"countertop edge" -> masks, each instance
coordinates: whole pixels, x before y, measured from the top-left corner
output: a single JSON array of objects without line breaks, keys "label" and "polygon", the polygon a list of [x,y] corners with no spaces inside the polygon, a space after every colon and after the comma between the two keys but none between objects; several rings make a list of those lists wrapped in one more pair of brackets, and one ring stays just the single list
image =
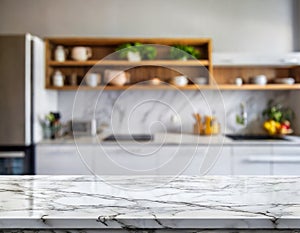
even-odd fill
[{"label": "countertop edge", "polygon": [[244,229],[300,229],[300,216],[297,218],[281,217],[277,218],[265,216],[266,217],[238,217],[220,218],[216,217],[198,218],[138,218],[118,218],[101,216],[95,217],[53,217],[45,215],[40,217],[30,218],[0,218],[0,227],[3,229],[107,229],[175,229]]}]

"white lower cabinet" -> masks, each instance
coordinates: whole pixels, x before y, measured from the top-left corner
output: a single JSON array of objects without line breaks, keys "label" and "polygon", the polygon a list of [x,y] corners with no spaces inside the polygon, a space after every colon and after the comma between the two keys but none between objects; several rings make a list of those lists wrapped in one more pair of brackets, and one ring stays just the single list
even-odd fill
[{"label": "white lower cabinet", "polygon": [[200,173],[200,168],[204,152],[203,148],[198,148],[191,146],[183,146],[177,145],[179,146],[173,145],[175,146],[167,146],[162,150],[157,159],[158,159],[157,174],[160,175],[168,175],[172,176],[185,175],[196,175]]},{"label": "white lower cabinet", "polygon": [[85,148],[86,152],[84,158],[79,154],[76,146],[72,145],[68,146],[69,145],[38,145],[36,148],[35,167],[35,171],[37,175],[87,175],[91,174],[91,168],[93,164],[92,152],[89,154],[90,147]]},{"label": "white lower cabinet", "polygon": [[231,147],[225,146],[210,146],[201,167],[201,174],[214,175],[232,175],[232,160]]},{"label": "white lower cabinet", "polygon": [[211,147],[203,146],[181,146],[177,147],[175,146],[165,148],[165,153],[161,153],[158,158],[158,163],[160,167],[157,172],[160,175],[231,175],[231,165],[230,152],[228,148],[223,149],[218,146],[209,146]]},{"label": "white lower cabinet", "polygon": [[283,146],[277,147],[279,146],[273,146],[272,169],[272,174],[275,175],[300,175],[300,148],[295,146]]},{"label": "white lower cabinet", "polygon": [[103,175],[169,175],[173,176],[182,175],[300,175],[300,147],[294,146],[273,146],[269,145],[263,146],[251,145],[239,146],[235,145],[227,146],[210,146],[172,145],[156,146],[158,145],[138,146],[129,145],[125,146],[115,145],[98,147],[97,145],[79,145],[78,148],[74,145],[37,145],[35,164],[36,168],[36,174],[45,175],[88,175],[92,174]]},{"label": "white lower cabinet", "polygon": [[271,146],[259,146],[255,145],[253,146],[232,146],[233,165],[233,175],[271,175],[271,164],[270,160],[272,157],[272,151]]},{"label": "white lower cabinet", "polygon": [[36,174],[48,174],[59,175],[63,174],[70,175],[86,175],[90,174],[103,175],[196,175],[231,175],[231,157],[229,148],[223,149],[221,147],[191,146],[174,145],[166,146],[123,146],[117,145],[100,147],[91,145],[89,146],[79,145],[78,148],[74,145],[38,145],[36,156]]},{"label": "white lower cabinet", "polygon": [[[114,146],[109,146],[95,147],[94,160],[94,168],[95,174],[100,175],[153,175],[157,174],[156,169],[158,165],[157,160],[159,153],[163,153],[155,147],[149,146],[124,146],[116,145]],[[164,148],[161,149],[164,150]]]}]

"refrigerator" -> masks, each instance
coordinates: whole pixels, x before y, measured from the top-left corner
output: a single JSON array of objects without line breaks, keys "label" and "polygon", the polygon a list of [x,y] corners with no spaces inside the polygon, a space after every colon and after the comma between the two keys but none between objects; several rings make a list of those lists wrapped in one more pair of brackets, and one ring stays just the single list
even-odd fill
[{"label": "refrigerator", "polygon": [[34,163],[35,157],[35,144],[42,139],[42,130],[39,121],[39,115],[47,112],[50,110],[56,110],[55,104],[57,101],[56,93],[49,93],[44,89],[45,71],[44,42],[39,38],[26,33],[22,35],[0,35],[0,175],[29,175],[35,173]]}]

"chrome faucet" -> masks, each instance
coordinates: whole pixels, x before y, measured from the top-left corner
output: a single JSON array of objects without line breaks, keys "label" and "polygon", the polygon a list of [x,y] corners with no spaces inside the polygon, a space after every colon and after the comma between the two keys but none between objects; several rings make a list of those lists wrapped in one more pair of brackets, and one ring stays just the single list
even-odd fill
[{"label": "chrome faucet", "polygon": [[246,108],[244,103],[241,103],[240,106],[240,114],[236,115],[236,123],[246,126],[247,124],[247,113]]}]

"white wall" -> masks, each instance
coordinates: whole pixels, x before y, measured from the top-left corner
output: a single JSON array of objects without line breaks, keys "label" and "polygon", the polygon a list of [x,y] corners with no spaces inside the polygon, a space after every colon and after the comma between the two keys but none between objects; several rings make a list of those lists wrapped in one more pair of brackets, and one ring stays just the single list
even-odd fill
[{"label": "white wall", "polygon": [[[300,34],[298,28],[300,21],[299,13],[300,7],[299,0],[0,0],[0,34],[29,32],[42,37],[68,36],[153,37],[212,37],[215,52],[232,52],[247,53],[251,52],[266,53],[275,53],[288,52],[300,48]],[[224,99],[228,121],[228,130],[236,130],[233,125],[236,112],[241,101],[251,102],[259,97],[265,100],[277,97],[277,92],[256,93],[236,92],[224,92]],[[74,100],[74,93],[60,92],[58,97],[59,109],[62,113],[64,120],[70,119],[72,113],[71,104]],[[183,119],[187,131],[191,131],[193,120],[191,115],[193,111],[183,112]],[[109,116],[105,108],[100,107],[97,116],[100,120],[105,119]],[[265,104],[258,101],[259,105],[252,110],[254,123],[255,121],[255,114],[259,114]],[[175,107],[179,107],[186,104],[177,96]],[[137,124],[137,131],[145,129],[149,124]],[[89,91],[83,99],[83,103],[87,103],[90,95],[94,95]],[[278,95],[290,99],[288,91]],[[132,99],[138,99],[138,92],[133,94]],[[157,96],[157,92],[148,92],[149,95]],[[260,124],[256,124],[252,129],[261,128]],[[105,94],[109,97],[119,93],[110,93]],[[201,98],[196,94],[193,99]],[[294,92],[295,98],[299,92]],[[167,97],[173,93],[166,93]],[[82,109],[88,108],[84,104]],[[114,106],[112,102],[108,107]]]},{"label": "white wall", "polygon": [[293,14],[293,0],[162,0],[49,0],[0,0],[0,33],[12,33],[29,32],[43,37],[52,36],[114,36],[165,37],[212,37],[214,45],[214,51],[219,52],[285,52],[292,51],[297,40],[292,27],[298,28],[293,23],[295,18]]}]

